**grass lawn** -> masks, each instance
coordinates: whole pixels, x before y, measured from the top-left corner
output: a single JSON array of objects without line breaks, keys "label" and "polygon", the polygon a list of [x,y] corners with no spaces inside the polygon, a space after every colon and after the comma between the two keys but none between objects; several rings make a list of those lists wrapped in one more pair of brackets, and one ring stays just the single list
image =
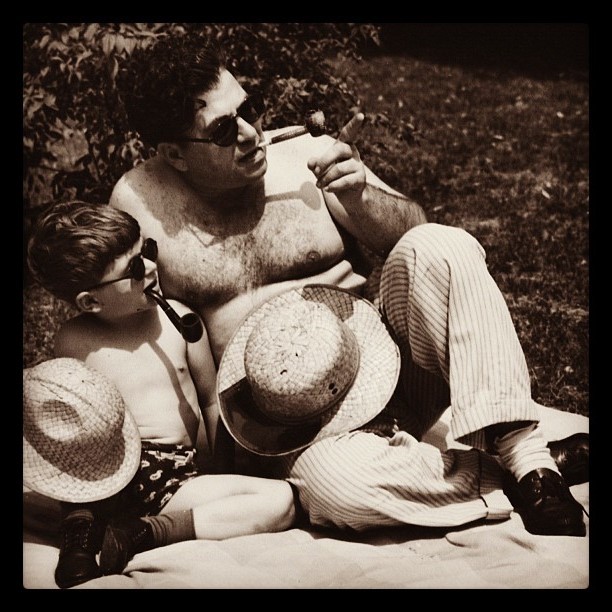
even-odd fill
[{"label": "grass lawn", "polygon": [[[505,296],[528,361],[534,399],[540,403],[588,416],[589,410],[589,104],[587,77],[581,73],[555,73],[538,78],[503,68],[465,66],[400,56],[373,56],[362,62],[337,62],[337,69],[349,79],[360,96],[360,105],[374,121],[363,130],[363,160],[391,185],[423,204],[430,221],[463,227],[477,237],[486,249],[489,270]],[[380,129],[388,123],[391,130]]]},{"label": "grass lawn", "polygon": [[[589,105],[587,76],[572,72],[537,77],[503,68],[455,65],[440,59],[375,55],[362,62],[335,62],[336,69],[352,84],[370,121],[364,126],[360,147],[364,161],[392,186],[422,203],[431,221],[463,227],[475,235],[485,248],[490,271],[504,294],[524,348],[530,372],[534,399],[542,404],[589,416]],[[23,366],[28,366],[50,357],[52,338],[58,324],[73,312],[33,285],[24,286]]]}]

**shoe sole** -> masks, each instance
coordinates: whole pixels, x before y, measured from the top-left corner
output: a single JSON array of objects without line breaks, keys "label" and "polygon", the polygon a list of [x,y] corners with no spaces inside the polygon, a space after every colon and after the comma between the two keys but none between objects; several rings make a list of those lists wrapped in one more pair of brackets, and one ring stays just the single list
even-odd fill
[{"label": "shoe sole", "polygon": [[538,531],[529,529],[525,524],[525,529],[530,533],[534,535],[551,536],[561,536],[582,537],[586,537],[586,525],[583,523],[579,528],[575,525],[564,528],[560,528],[547,530],[545,529]]},{"label": "shoe sole", "polygon": [[56,585],[61,589],[68,589],[78,585],[83,584],[95,579],[104,576],[101,572],[100,574],[94,575],[86,578],[68,582],[63,582],[59,581],[55,578]]}]

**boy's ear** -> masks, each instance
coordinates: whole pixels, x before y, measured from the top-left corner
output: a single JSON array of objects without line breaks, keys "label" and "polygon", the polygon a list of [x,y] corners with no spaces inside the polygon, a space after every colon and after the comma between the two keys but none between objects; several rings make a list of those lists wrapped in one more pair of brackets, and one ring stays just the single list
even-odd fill
[{"label": "boy's ear", "polygon": [[188,169],[188,165],[183,155],[181,147],[177,143],[162,142],[158,144],[157,151],[158,153],[166,162],[177,170],[183,172]]},{"label": "boy's ear", "polygon": [[76,305],[80,311],[85,312],[96,313],[101,310],[101,306],[97,298],[91,293],[87,291],[82,291],[76,296],[75,301]]}]

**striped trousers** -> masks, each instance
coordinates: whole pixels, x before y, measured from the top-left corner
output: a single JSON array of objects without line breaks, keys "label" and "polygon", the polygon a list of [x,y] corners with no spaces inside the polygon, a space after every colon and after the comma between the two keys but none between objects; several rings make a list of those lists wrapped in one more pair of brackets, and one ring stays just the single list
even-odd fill
[{"label": "striped trousers", "polygon": [[[504,298],[487,270],[484,250],[476,239],[461,229],[430,223],[411,228],[398,242],[383,265],[377,302],[402,353],[402,372],[393,399],[375,419],[358,430],[325,439],[283,460],[282,476],[295,485],[312,524],[360,530],[406,524],[426,526],[453,527],[481,519],[506,519],[513,508],[501,490],[502,470],[495,459],[483,451],[485,444],[483,427],[504,421],[539,421],[537,408],[531,397],[529,376],[524,356]],[[450,405],[451,409],[450,431],[454,439],[473,448],[442,450],[420,439]]]}]

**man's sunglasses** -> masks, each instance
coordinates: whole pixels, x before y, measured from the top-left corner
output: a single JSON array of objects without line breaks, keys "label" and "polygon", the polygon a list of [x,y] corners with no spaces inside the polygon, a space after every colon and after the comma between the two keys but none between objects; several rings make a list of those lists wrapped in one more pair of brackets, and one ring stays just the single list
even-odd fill
[{"label": "man's sunglasses", "polygon": [[226,147],[234,145],[237,141],[238,131],[238,126],[237,117],[240,117],[250,124],[254,124],[262,116],[265,111],[265,102],[261,93],[254,93],[248,95],[244,102],[240,105],[234,114],[222,118],[212,133],[210,138],[178,138],[175,142],[213,143],[221,147]]},{"label": "man's sunglasses", "polygon": [[157,242],[153,239],[147,238],[143,243],[140,253],[130,259],[128,266],[127,274],[119,278],[100,283],[88,288],[87,291],[95,289],[126,279],[132,279],[136,281],[142,281],[145,275],[145,265],[143,258],[147,259],[154,262],[157,260],[158,252]]}]

